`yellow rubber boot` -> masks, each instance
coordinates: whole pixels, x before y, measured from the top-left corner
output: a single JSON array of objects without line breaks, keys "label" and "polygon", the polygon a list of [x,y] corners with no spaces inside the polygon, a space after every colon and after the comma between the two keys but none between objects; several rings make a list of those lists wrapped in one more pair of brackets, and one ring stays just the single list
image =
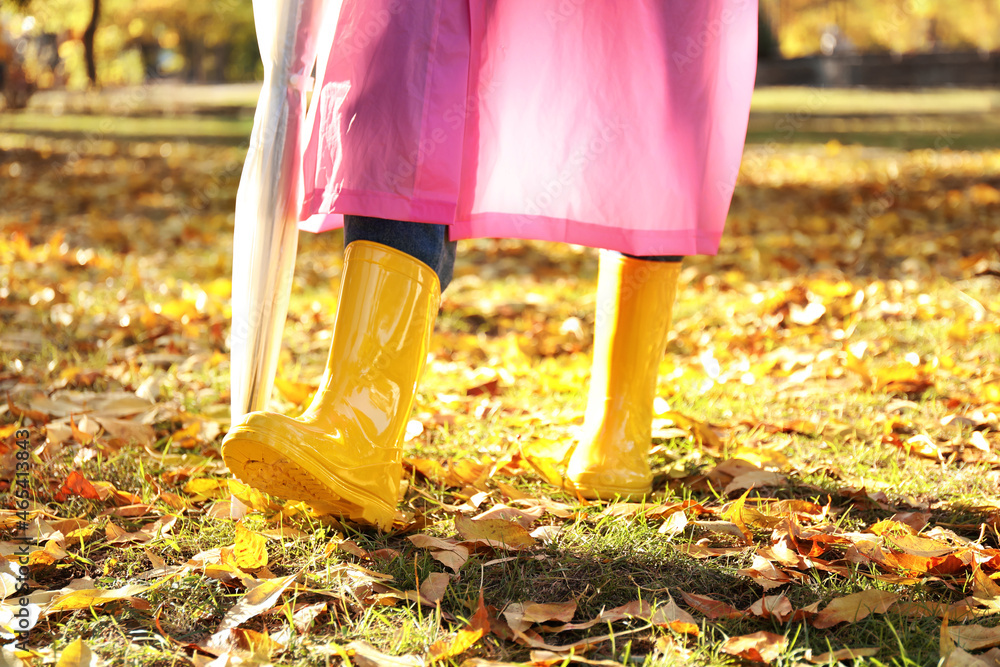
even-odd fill
[{"label": "yellow rubber boot", "polygon": [[437,275],[429,266],[396,249],[366,241],[355,241],[346,248],[339,301],[327,369],[317,393],[303,415],[296,419],[268,412],[253,412],[231,428],[222,444],[222,455],[228,467],[239,479],[253,487],[282,498],[305,501],[321,509],[338,512],[388,531],[395,517],[401,473],[401,441],[427,354],[431,332],[440,302],[440,287]]},{"label": "yellow rubber boot", "polygon": [[638,500],[651,491],[652,476],[648,458],[651,441],[651,425],[659,364],[662,358],[669,330],[681,263],[639,260],[616,253],[602,252],[600,257],[594,349],[588,402],[580,440],[568,463],[565,486],[587,498]]}]

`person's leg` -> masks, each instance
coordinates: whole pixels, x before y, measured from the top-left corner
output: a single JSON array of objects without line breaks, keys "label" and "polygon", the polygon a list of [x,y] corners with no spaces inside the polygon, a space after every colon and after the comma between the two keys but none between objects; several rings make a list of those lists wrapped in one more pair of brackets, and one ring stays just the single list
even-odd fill
[{"label": "person's leg", "polygon": [[452,280],[456,251],[456,241],[448,241],[448,226],[441,224],[417,223],[350,215],[345,215],[344,236],[345,248],[355,241],[362,240],[382,244],[406,253],[427,265],[438,275],[442,292]]},{"label": "person's leg", "polygon": [[653,256],[645,256],[633,255],[626,253],[622,253],[625,257],[629,257],[634,259],[647,261],[666,262],[681,262],[684,258],[684,256],[673,255]]},{"label": "person's leg", "polygon": [[580,440],[569,462],[565,487],[589,498],[610,498],[637,499],[651,492],[652,476],[648,460],[651,438],[651,425],[659,364],[665,349],[682,257],[636,257],[602,250],[600,261],[592,371],[585,420]]},{"label": "person's leg", "polygon": [[[402,468],[401,442],[425,360],[440,300],[440,285],[436,271],[428,263],[409,254],[418,244],[406,246],[405,240],[394,239],[408,251],[392,248],[393,238],[379,237],[391,243],[353,239],[346,248],[337,311],[326,372],[305,414],[296,419],[270,412],[253,412],[232,427],[222,444],[222,455],[229,469],[246,484],[279,497],[298,500],[388,529],[394,520]],[[443,240],[439,257],[424,253],[423,257],[435,262],[445,278],[450,278],[449,245]]]}]

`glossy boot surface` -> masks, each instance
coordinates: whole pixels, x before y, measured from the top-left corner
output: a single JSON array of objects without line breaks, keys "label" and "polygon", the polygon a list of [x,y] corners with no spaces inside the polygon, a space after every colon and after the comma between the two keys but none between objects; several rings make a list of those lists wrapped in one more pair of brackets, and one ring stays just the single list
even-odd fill
[{"label": "glossy boot surface", "polygon": [[340,295],[327,368],[320,387],[306,411],[297,419],[269,412],[252,412],[230,430],[222,444],[222,455],[229,469],[244,483],[278,497],[305,501],[319,508],[389,529],[395,516],[401,473],[401,442],[425,360],[440,299],[439,279],[431,268],[400,251],[368,241],[355,241],[346,248]]},{"label": "glossy boot surface", "polygon": [[658,371],[666,343],[681,263],[639,260],[615,253],[603,252],[600,259],[594,350],[588,402],[580,440],[569,461],[564,486],[588,498],[637,500],[651,492],[652,476],[648,458],[651,440],[651,426]]}]

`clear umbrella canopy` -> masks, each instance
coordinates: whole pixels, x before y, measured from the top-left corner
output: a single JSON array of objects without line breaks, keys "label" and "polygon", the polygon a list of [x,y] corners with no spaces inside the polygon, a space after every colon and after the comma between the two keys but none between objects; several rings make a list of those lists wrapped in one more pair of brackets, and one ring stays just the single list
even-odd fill
[{"label": "clear umbrella canopy", "polygon": [[322,18],[323,0],[254,0],[253,7],[259,46],[264,68],[264,79],[236,200],[233,260],[231,356],[231,416],[234,423],[248,412],[265,408],[272,390],[289,299],[297,244],[297,197],[301,135],[305,112],[305,96],[315,56],[315,41]]}]

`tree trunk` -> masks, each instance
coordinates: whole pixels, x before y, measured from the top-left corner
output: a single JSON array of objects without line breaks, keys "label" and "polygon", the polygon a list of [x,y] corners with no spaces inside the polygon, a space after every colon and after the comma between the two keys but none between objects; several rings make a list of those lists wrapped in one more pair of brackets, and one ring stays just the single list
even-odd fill
[{"label": "tree trunk", "polygon": [[85,49],[85,58],[87,73],[91,86],[96,87],[97,83],[96,64],[94,50],[94,39],[100,16],[100,8],[101,0],[92,0],[92,13],[90,21],[83,35],[83,42]]}]

